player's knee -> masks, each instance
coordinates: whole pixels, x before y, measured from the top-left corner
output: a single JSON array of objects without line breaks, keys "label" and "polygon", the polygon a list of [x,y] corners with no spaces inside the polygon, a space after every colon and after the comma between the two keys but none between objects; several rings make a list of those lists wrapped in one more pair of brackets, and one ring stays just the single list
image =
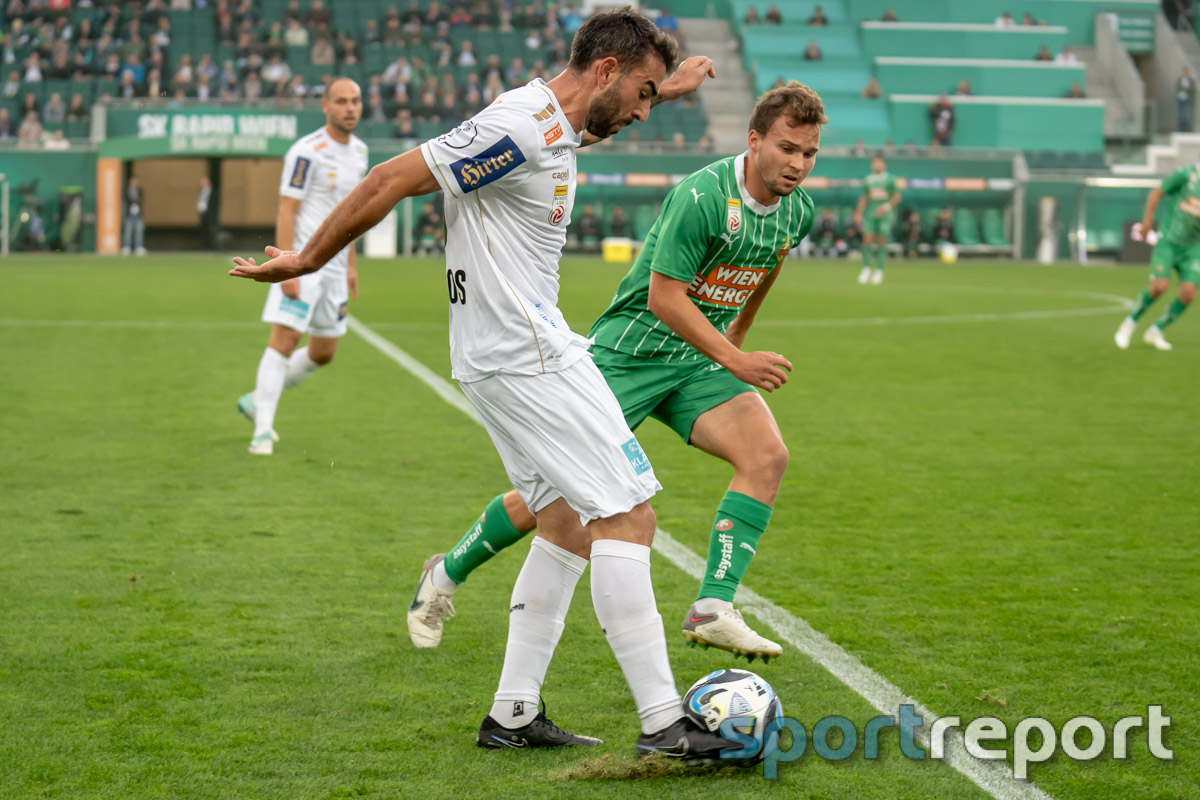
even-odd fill
[{"label": "player's knee", "polygon": [[762,443],[756,447],[755,472],[764,479],[777,483],[781,480],[789,462],[789,452],[785,444],[777,439],[768,443]]},{"label": "player's knee", "polygon": [[322,352],[317,352],[315,353],[310,350],[309,356],[312,361],[320,366],[325,366],[333,361],[335,353],[334,351]]},{"label": "player's knee", "polygon": [[1185,283],[1180,286],[1179,299],[1180,301],[1186,304],[1190,304],[1194,299],[1196,292],[1196,285],[1191,283]]},{"label": "player's knee", "polygon": [[656,514],[648,501],[644,501],[623,515],[625,523],[630,531],[637,534],[642,543],[649,544],[656,528]]},{"label": "player's knee", "polygon": [[1166,290],[1169,284],[1167,280],[1156,279],[1151,282],[1149,289],[1152,298],[1156,298],[1162,295]]}]

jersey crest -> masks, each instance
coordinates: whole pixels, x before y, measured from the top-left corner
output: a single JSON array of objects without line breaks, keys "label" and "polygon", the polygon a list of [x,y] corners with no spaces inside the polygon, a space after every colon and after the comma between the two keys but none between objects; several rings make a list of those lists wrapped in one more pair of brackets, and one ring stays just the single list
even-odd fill
[{"label": "jersey crest", "polygon": [[742,215],[741,200],[734,198],[727,198],[727,209],[726,230],[731,234],[736,234],[740,230],[742,222]]}]

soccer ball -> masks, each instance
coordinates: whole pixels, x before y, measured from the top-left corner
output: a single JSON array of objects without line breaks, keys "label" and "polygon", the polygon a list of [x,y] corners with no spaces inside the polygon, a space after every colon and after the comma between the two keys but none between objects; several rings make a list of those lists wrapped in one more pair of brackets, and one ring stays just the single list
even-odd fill
[{"label": "soccer ball", "polygon": [[951,243],[945,243],[940,246],[938,251],[941,261],[948,264],[955,263],[958,258],[958,249]]},{"label": "soccer ball", "polygon": [[749,718],[747,723],[733,725],[737,732],[754,737],[758,744],[758,750],[752,760],[761,760],[768,726],[783,715],[781,703],[769,683],[753,672],[737,669],[720,669],[701,678],[688,690],[683,699],[684,713],[693,721],[708,731],[719,734],[722,723],[730,718]]}]

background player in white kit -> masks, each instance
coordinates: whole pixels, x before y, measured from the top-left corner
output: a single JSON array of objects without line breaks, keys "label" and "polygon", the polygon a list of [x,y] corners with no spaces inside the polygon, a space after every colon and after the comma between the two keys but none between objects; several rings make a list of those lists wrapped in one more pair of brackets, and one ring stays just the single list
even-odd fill
[{"label": "background player in white kit", "polygon": [[342,246],[370,228],[402,199],[444,189],[447,199],[447,271],[452,369],[495,443],[512,482],[537,518],[538,533],[514,588],[505,663],[494,705],[476,735],[480,746],[518,748],[600,744],[598,740],[565,732],[538,711],[541,685],[561,632],[574,588],[591,556],[594,610],[634,695],[641,723],[638,752],[708,760],[737,745],[701,729],[683,716],[650,579],[649,556],[656,520],[647,500],[660,488],[649,463],[622,416],[620,406],[588,355],[586,339],[570,330],[557,306],[557,270],[575,191],[577,146],[609,136],[634,121],[645,119],[656,95],[678,96],[694,89],[712,69],[709,59],[690,59],[664,88],[664,77],[677,60],[675,42],[641,15],[628,9],[594,15],[575,33],[568,69],[548,83],[538,80],[508,92],[456,130],[379,166],[341,203],[300,254],[268,248],[269,261],[260,266],[239,258],[231,275],[275,282],[315,271]]},{"label": "background player in white kit", "polygon": [[[318,272],[271,286],[261,319],[272,324],[268,345],[259,364],[255,390],[238,399],[238,410],[256,425],[248,452],[258,455],[270,455],[278,438],[272,426],[281,394],[333,359],[339,339],[346,333],[347,303],[359,295],[353,243],[334,255]],[[337,204],[361,181],[368,168],[368,147],[352,133],[362,114],[361,88],[352,80],[342,77],[332,82],[321,99],[326,125],[292,144],[285,157],[280,189],[280,204],[277,218],[276,241],[283,249],[301,249]],[[307,346],[296,349],[304,333],[310,334]]]}]

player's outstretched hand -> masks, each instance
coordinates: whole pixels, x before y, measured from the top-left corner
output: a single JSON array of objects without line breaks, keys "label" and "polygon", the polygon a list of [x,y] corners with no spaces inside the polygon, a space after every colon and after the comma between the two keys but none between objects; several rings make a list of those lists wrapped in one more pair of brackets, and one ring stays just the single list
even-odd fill
[{"label": "player's outstretched hand", "polygon": [[792,363],[778,353],[764,351],[755,351],[742,354],[735,362],[727,366],[732,375],[750,385],[772,392],[787,382],[788,378],[787,372],[792,371]]},{"label": "player's outstretched hand", "polygon": [[305,273],[300,261],[298,253],[291,251],[283,251],[273,246],[264,248],[269,260],[260,265],[253,259],[234,258],[235,267],[227,273],[232,276],[246,278],[261,282],[277,283],[300,276]]},{"label": "player's outstretched hand", "polygon": [[674,100],[695,91],[703,82],[707,78],[716,78],[712,59],[704,56],[692,56],[681,62],[675,72],[669,79],[665,80],[660,88],[659,93],[665,100]]}]

